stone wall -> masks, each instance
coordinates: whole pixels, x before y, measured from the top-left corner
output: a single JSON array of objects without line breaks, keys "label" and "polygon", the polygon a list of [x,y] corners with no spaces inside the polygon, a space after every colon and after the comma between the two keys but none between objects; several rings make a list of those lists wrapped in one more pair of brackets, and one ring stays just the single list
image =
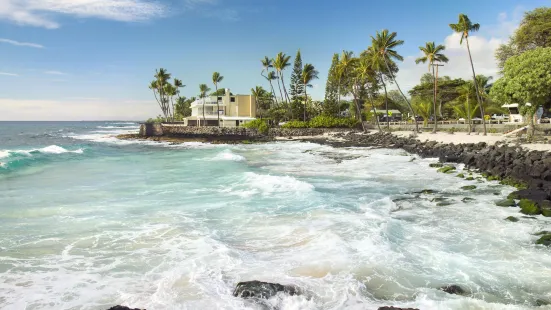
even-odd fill
[{"label": "stone wall", "polygon": [[256,129],[252,129],[241,127],[226,127],[206,126],[202,127],[190,126],[186,126],[179,124],[141,124],[140,129],[140,135],[145,137],[160,136],[167,136],[189,138],[210,138],[235,139],[252,139],[281,136],[312,136],[321,135],[328,132],[349,132],[353,129],[337,128],[298,128],[294,129],[284,128],[274,128],[270,129],[267,135],[260,134]]}]

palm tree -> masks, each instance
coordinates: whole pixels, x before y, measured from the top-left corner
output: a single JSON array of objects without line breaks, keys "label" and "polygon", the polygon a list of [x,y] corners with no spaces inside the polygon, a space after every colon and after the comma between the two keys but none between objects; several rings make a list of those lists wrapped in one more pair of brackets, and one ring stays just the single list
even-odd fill
[{"label": "palm tree", "polygon": [[264,101],[268,95],[268,92],[261,86],[256,86],[255,88],[251,88],[251,92],[254,97],[255,97],[255,101],[257,113],[261,114],[260,115],[260,119],[262,119],[263,113],[265,109],[264,102]]},{"label": "palm tree", "polygon": [[[261,62],[264,68],[261,73],[261,75],[267,79],[269,81],[271,89],[277,104],[277,99],[276,97],[274,88],[271,81],[277,79],[277,77],[273,71],[270,71],[270,68],[273,68],[273,60],[265,56],[265,58],[261,60]],[[279,91],[280,89],[280,94],[282,97],[281,88],[281,87],[278,79]],[[268,76],[264,76],[264,71],[266,71]]]},{"label": "palm tree", "polygon": [[[356,80],[355,84],[356,88],[353,92],[354,94],[357,90],[359,94],[353,96],[361,98],[361,92],[359,92],[359,88],[362,87],[366,88],[367,96],[371,104],[374,113],[377,126],[380,132],[382,131],[378,120],[376,108],[370,94],[371,89],[376,91],[377,85],[377,80],[376,76],[377,74],[372,65],[373,65],[372,61],[368,58],[369,54],[364,54],[359,60],[355,62],[357,64],[355,68],[355,74]],[[361,117],[361,110],[357,102],[356,107],[359,112]],[[365,126],[362,119],[361,120],[363,130],[366,131]]]},{"label": "palm tree", "polygon": [[[468,82],[458,87],[459,94],[461,94],[459,98],[465,100],[465,105],[464,109],[460,107],[454,107],[455,112],[458,116],[462,116],[466,119],[468,132],[469,136],[472,130],[471,127],[471,121],[472,117],[470,103],[470,99],[474,91],[473,82]],[[465,112],[459,112],[463,110]]]},{"label": "palm tree", "polygon": [[[386,70],[384,65],[376,51],[373,45],[361,54],[362,59],[363,58],[369,59],[367,60],[371,62],[371,67],[378,73],[378,77],[376,77],[379,81],[383,87],[384,92],[385,96],[385,103],[386,115],[389,116],[388,101],[388,94],[386,86],[385,79],[383,74]],[[387,130],[390,131],[390,121],[389,117],[386,117],[387,125]],[[378,116],[376,112],[375,115],[378,125]]]},{"label": "palm tree", "polygon": [[278,105],[277,98],[276,99],[276,94],[272,85],[272,82],[270,81],[274,80],[279,79],[274,71],[270,71],[265,78],[269,81],[271,88],[272,92],[276,105]]},{"label": "palm tree", "polygon": [[402,40],[396,40],[397,33],[395,32],[390,33],[386,28],[380,32],[378,30],[375,37],[371,36],[372,40],[372,46],[375,53],[379,61],[385,64],[387,71],[393,81],[396,85],[399,91],[405,100],[412,113],[415,120],[415,124],[416,132],[420,131],[419,130],[415,112],[410,102],[404,94],[398,84],[393,73],[390,63],[394,63],[393,60],[403,61],[403,57],[396,52],[393,48],[401,45],[405,42]]},{"label": "palm tree", "polygon": [[456,24],[449,24],[450,28],[457,33],[461,34],[460,44],[462,44],[465,39],[466,43],[469,56],[473,77],[474,84],[476,95],[477,100],[482,118],[482,120],[484,131],[484,135],[488,135],[487,134],[486,124],[484,118],[484,110],[482,104],[482,102],[476,81],[476,76],[473,62],[468,39],[470,32],[475,32],[480,29],[480,25],[477,23],[473,24],[470,20],[467,15],[463,14],[459,14],[458,23]]},{"label": "palm tree", "polygon": [[[218,87],[217,89],[218,83],[220,83],[223,79],[224,77],[219,74],[221,73],[217,72],[214,72],[212,76],[212,80],[214,85],[215,85],[215,91],[218,92]],[[216,97],[217,108],[218,126],[219,128],[220,126],[220,119],[219,104],[218,97]]]},{"label": "palm tree", "polygon": [[301,82],[303,83],[304,87],[304,99],[305,97],[304,106],[304,120],[306,123],[306,106],[308,99],[307,93],[307,89],[308,87],[312,87],[312,85],[310,84],[312,80],[317,79],[318,79],[318,75],[319,73],[312,64],[308,63],[304,65],[301,77]]},{"label": "palm tree", "polygon": [[[170,108],[168,105],[168,99],[165,93],[165,84],[171,79],[171,74],[167,72],[167,70],[163,68],[159,68],[156,72],[154,76],[156,80],[155,81],[155,88],[152,89],[156,90],[159,94],[159,100],[161,107],[163,113],[165,117],[165,119],[169,119]],[[153,82],[149,87],[153,86]]]},{"label": "palm tree", "polygon": [[426,126],[428,125],[428,119],[430,118],[432,109],[430,101],[424,98],[420,97],[413,105],[414,108],[418,115],[422,116],[424,120],[423,124]]},{"label": "palm tree", "polygon": [[[179,96],[180,92],[180,90],[179,89],[184,87],[187,85],[183,85],[182,81],[178,79],[175,78],[174,80],[175,94],[175,95]],[[173,122],[174,120],[175,112],[175,108],[173,103],[172,109],[173,107]]]},{"label": "palm tree", "polygon": [[200,93],[199,97],[203,99],[203,120],[204,122],[202,123],[206,124],[205,109],[205,98],[207,97],[207,93],[211,91],[207,84],[200,84],[199,87]]},{"label": "palm tree", "polygon": [[345,51],[343,50],[337,66],[337,75],[338,79],[337,84],[337,92],[338,96],[337,99],[337,103],[340,104],[341,92],[342,79],[347,78],[348,74],[357,58],[354,57],[352,51]]},{"label": "palm tree", "polygon": [[290,66],[290,59],[291,57],[281,52],[279,53],[278,53],[273,61],[273,65],[281,80],[281,81],[287,102],[287,103],[291,103],[290,102],[286,89],[283,75],[283,71],[288,67]]},{"label": "palm tree", "polygon": [[441,52],[445,50],[445,45],[440,45],[436,46],[434,42],[427,42],[425,46],[418,47],[424,53],[423,57],[418,58],[415,60],[416,64],[428,62],[428,69],[430,73],[431,66],[434,80],[434,97],[433,102],[434,122],[433,133],[436,133],[437,129],[437,117],[436,113],[437,111],[436,107],[437,89],[437,81],[438,77],[435,74],[434,64],[438,62],[448,62],[448,58]]}]

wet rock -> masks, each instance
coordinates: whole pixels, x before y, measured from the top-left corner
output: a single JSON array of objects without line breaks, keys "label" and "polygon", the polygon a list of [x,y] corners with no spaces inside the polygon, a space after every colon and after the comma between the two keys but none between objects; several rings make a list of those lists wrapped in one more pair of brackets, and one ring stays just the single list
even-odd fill
[{"label": "wet rock", "polygon": [[429,189],[425,189],[420,191],[414,192],[412,193],[414,194],[434,194],[439,192],[436,190]]},{"label": "wet rock", "polygon": [[391,307],[387,306],[383,306],[385,307],[379,307],[378,310],[420,310],[416,308],[401,308],[390,306]]},{"label": "wet rock", "polygon": [[495,202],[496,206],[505,207],[513,207],[517,205],[513,199],[504,199],[506,200],[502,200]]},{"label": "wet rock", "polygon": [[453,166],[445,166],[440,168],[436,171],[438,172],[443,173],[454,173],[452,172],[456,170],[457,169]]},{"label": "wet rock", "polygon": [[147,309],[131,308],[124,306],[117,305],[117,306],[112,307],[106,310],[145,310]]},{"label": "wet rock", "polygon": [[539,232],[534,234],[534,235],[539,236],[544,235],[551,234],[551,231],[541,231]]},{"label": "wet rock", "polygon": [[522,216],[522,218],[527,219],[533,220],[537,220],[537,218],[536,217],[526,216]]},{"label": "wet rock", "polygon": [[472,202],[470,201],[475,201],[475,199],[470,197],[464,197],[461,201],[465,203]]},{"label": "wet rock", "polygon": [[469,185],[461,187],[461,189],[466,190],[473,190],[477,188],[475,185]]},{"label": "wet rock", "polygon": [[460,286],[456,285],[447,285],[449,286],[442,287],[439,289],[447,293],[452,294],[461,295],[465,294],[465,292]]},{"label": "wet rock", "polygon": [[447,206],[452,204],[451,202],[447,201],[443,201],[439,202],[435,205],[438,206]]},{"label": "wet rock", "polygon": [[547,217],[551,217],[551,201],[547,200],[545,200],[539,202],[539,207],[543,216]]},{"label": "wet rock", "polygon": [[463,173],[461,173],[457,175],[457,177],[462,178],[464,178],[465,177]]},{"label": "wet rock", "polygon": [[526,189],[522,190],[516,191],[508,195],[513,199],[528,199],[534,201],[540,201],[547,200],[549,199],[549,195],[543,191],[538,189]]},{"label": "wet rock", "polygon": [[519,219],[513,216],[510,216],[506,218],[504,219],[511,222],[518,222],[519,220]]},{"label": "wet rock", "polygon": [[468,177],[464,179],[470,181],[474,180],[475,179],[471,176]]},{"label": "wet rock", "polygon": [[536,242],[536,244],[540,245],[551,246],[551,234],[546,234],[539,238]]},{"label": "wet rock", "polygon": [[429,167],[434,168],[439,168],[443,167],[443,164],[441,163],[433,163],[429,164]]},{"label": "wet rock", "polygon": [[542,306],[551,305],[551,301],[543,299],[537,299],[535,302],[536,306]]},{"label": "wet rock", "polygon": [[536,202],[533,201],[529,199],[521,199],[519,203],[519,205],[521,209],[521,213],[528,215],[537,215],[541,213],[541,212],[536,203]]},{"label": "wet rock", "polygon": [[258,298],[267,299],[274,296],[279,292],[283,292],[290,295],[297,295],[301,293],[298,287],[291,285],[283,285],[276,283],[272,283],[257,281],[248,281],[246,282],[239,282],[236,287],[233,293],[234,297],[249,298]]}]

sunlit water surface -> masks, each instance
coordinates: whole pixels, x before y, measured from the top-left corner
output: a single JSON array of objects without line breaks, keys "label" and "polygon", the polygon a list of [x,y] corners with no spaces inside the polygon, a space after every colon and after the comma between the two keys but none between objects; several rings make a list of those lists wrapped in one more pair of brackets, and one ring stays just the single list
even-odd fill
[{"label": "sunlit water surface", "polygon": [[[421,159],[398,150],[355,148],[337,149],[310,143],[288,142],[246,145],[211,145],[193,142],[181,145],[116,140],[115,134],[137,131],[137,123],[104,122],[100,123],[0,123],[0,309],[104,309],[116,304],[151,309],[256,309],[260,306],[232,296],[233,289],[238,281],[257,280],[298,285],[306,291],[302,296],[277,296],[268,302],[278,309],[374,309],[383,305],[415,307],[422,309],[534,309],[537,300],[551,300],[551,249],[534,245],[535,233],[550,228],[550,220],[521,218],[517,208],[504,208],[493,205],[514,189],[491,182],[464,181],[453,174],[442,174],[427,166],[437,159]],[[468,296],[449,295],[438,288],[454,283],[468,290]],[[437,194],[410,194],[425,189],[438,190]],[[475,184],[475,191],[461,191],[460,186]],[[514,224],[503,219],[512,215],[522,219]],[[443,196],[451,204],[437,207]]]}]

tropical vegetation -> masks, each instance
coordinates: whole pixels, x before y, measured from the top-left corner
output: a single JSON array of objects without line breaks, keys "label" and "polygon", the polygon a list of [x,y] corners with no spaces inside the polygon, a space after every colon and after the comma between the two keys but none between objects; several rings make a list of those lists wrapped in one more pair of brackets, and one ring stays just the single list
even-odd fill
[{"label": "tropical vegetation", "polygon": [[[372,122],[380,130],[390,130],[390,122],[397,119],[390,110],[398,110],[405,116],[400,120],[415,124],[415,131],[419,130],[417,122],[419,115],[425,128],[431,123],[433,132],[437,131],[438,120],[455,119],[464,119],[470,134],[473,121],[481,121],[486,135],[486,122],[491,114],[507,113],[500,106],[505,103],[519,103],[522,111],[532,116],[538,106],[550,107],[551,101],[551,73],[549,68],[551,43],[551,8],[538,8],[525,14],[523,21],[508,42],[500,46],[495,56],[503,76],[495,81],[491,76],[477,75],[471,53],[470,36],[481,28],[480,24],[472,22],[466,14],[459,14],[457,22],[449,24],[450,29],[459,34],[459,43],[466,47],[472,79],[455,78],[439,72],[449,60],[445,53],[445,46],[429,40],[419,47],[422,54],[414,62],[427,65],[422,70],[428,71],[421,78],[418,84],[410,88],[406,94],[398,83],[399,65],[405,59],[398,50],[405,42],[399,39],[398,34],[387,29],[380,30],[371,36],[365,49],[357,52],[345,50],[332,54],[331,64],[327,74],[324,99],[320,101],[313,100],[310,89],[315,87],[315,80],[319,78],[319,72],[313,64],[303,61],[302,50],[297,50],[294,59],[282,51],[272,57],[266,56],[262,59],[260,73],[265,83],[251,88],[251,93],[255,98],[258,121],[252,122],[247,126],[267,128],[286,122],[283,126],[291,128],[324,126],[331,127],[339,126],[346,127],[362,126],[365,131],[367,122]],[[179,79],[173,79],[166,69],[161,68],[155,71],[155,78],[149,85],[162,112],[159,118],[168,121],[180,120],[192,114],[190,105],[196,98],[180,97],[180,89],[185,86]],[[219,87],[224,78],[217,71],[211,76],[215,91],[209,95],[222,96],[225,91]],[[206,84],[200,84],[198,98],[205,98],[211,90]],[[204,107],[202,121],[206,123],[205,111]],[[381,126],[380,121],[386,123],[385,127]]]}]

